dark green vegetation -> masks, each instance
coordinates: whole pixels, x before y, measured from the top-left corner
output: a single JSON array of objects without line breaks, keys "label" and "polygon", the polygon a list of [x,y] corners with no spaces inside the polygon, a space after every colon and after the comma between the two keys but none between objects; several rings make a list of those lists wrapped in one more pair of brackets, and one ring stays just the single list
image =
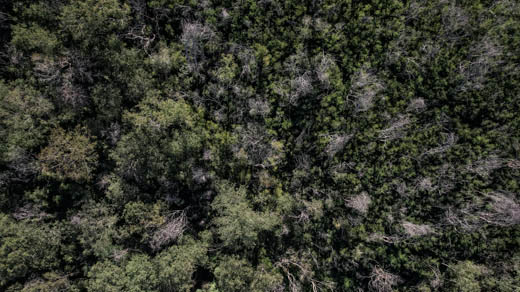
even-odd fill
[{"label": "dark green vegetation", "polygon": [[0,291],[131,291],[223,291],[520,291],[520,5],[515,0],[479,1],[310,0],[306,1],[244,0],[126,0],[0,0]]}]

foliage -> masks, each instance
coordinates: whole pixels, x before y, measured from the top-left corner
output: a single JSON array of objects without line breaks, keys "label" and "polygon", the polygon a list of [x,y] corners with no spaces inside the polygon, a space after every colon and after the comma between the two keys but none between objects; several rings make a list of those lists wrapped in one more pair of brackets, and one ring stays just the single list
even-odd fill
[{"label": "foliage", "polygon": [[389,0],[322,0],[318,1],[190,0],[0,0],[0,215],[0,291],[272,291],[517,291],[520,286],[520,116],[520,4],[512,0],[409,1]]}]

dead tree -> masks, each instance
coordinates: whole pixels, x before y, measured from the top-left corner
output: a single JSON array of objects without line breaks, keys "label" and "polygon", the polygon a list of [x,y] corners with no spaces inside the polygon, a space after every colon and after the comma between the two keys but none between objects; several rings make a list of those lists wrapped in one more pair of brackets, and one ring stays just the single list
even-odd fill
[{"label": "dead tree", "polygon": [[61,70],[71,65],[67,58],[62,57],[58,57],[57,60],[47,57],[43,57],[36,55],[31,58],[34,64],[34,71],[35,75],[40,82],[50,84],[59,84],[61,77]]},{"label": "dead tree", "polygon": [[262,125],[254,123],[248,123],[246,127],[240,127],[235,130],[235,134],[238,139],[237,143],[233,145],[232,150],[237,158],[241,159],[245,159],[251,164],[263,168],[268,167],[278,162],[272,158],[281,151],[272,146],[275,141],[269,142],[269,136],[265,129]]},{"label": "dead tree", "polygon": [[498,192],[491,192],[485,195],[490,202],[490,210],[483,210],[477,213],[477,215],[480,219],[489,224],[500,226],[509,226],[513,225],[520,224],[520,205],[514,198],[511,194],[507,194]]},{"label": "dead tree", "polygon": [[503,192],[490,192],[483,195],[485,196],[478,202],[470,204],[462,208],[455,210],[449,207],[447,209],[445,216],[445,222],[449,225],[460,228],[465,231],[472,231],[485,225],[502,226],[510,226],[520,224],[520,205],[516,200],[513,195]]},{"label": "dead tree", "polygon": [[364,215],[365,214],[367,213],[371,200],[370,196],[365,192],[363,192],[351,198],[345,200],[346,205]]},{"label": "dead tree", "polygon": [[493,70],[497,69],[502,64],[503,48],[496,39],[486,36],[474,44],[470,49],[470,53],[468,57],[469,61],[459,64],[459,74],[462,78],[461,84],[458,87],[459,91],[476,90],[482,89],[485,85],[487,79],[487,75]]},{"label": "dead tree", "polygon": [[264,99],[250,99],[249,98],[248,103],[250,110],[249,109],[249,114],[254,116],[257,115],[263,117],[267,116],[270,113],[271,109],[269,101],[268,101]]},{"label": "dead tree", "polygon": [[158,250],[164,246],[174,241],[182,235],[187,226],[187,219],[185,211],[174,211],[168,216],[165,223],[157,230],[153,233],[150,243],[150,247],[154,250]]},{"label": "dead tree", "polygon": [[313,89],[311,75],[309,71],[305,71],[302,75],[298,76],[290,81],[290,85],[291,91],[289,97],[289,103],[293,105],[297,105],[300,98],[304,97],[311,93]]},{"label": "dead tree", "polygon": [[215,34],[211,28],[205,25],[203,25],[197,22],[184,22],[182,25],[183,32],[180,40],[185,48],[185,56],[189,66],[190,70],[198,72],[199,66],[199,60],[203,55],[203,47],[206,42],[215,36]]},{"label": "dead tree", "polygon": [[299,292],[304,291],[304,283],[308,283],[310,285],[313,292],[324,291],[334,291],[335,283],[328,281],[320,281],[315,278],[313,269],[313,265],[318,263],[316,259],[309,253],[305,252],[301,253],[297,253],[291,250],[290,250],[287,256],[283,258],[274,265],[282,270],[286,276],[289,286],[289,292]]},{"label": "dead tree", "polygon": [[256,72],[257,68],[257,63],[255,55],[253,50],[248,48],[242,48],[238,53],[238,58],[240,61],[242,67],[240,75],[246,77],[250,78],[253,77]]},{"label": "dead tree", "polygon": [[51,215],[43,211],[41,211],[39,207],[32,204],[27,204],[22,207],[18,208],[12,215],[16,220],[24,220],[29,219],[37,221],[39,221],[45,218],[50,217],[51,217]]},{"label": "dead tree", "polygon": [[384,88],[383,82],[379,80],[375,74],[371,71],[365,68],[362,68],[353,76],[351,81],[352,83],[349,95],[349,97],[353,97],[354,101],[355,111],[358,112],[363,112],[369,110],[373,105],[375,101],[375,98],[379,92],[383,90]]},{"label": "dead tree", "polygon": [[489,177],[490,173],[498,169],[505,167],[507,164],[507,160],[498,157],[493,155],[492,156],[482,159],[476,161],[465,166],[465,170],[471,173],[475,173],[483,177]]},{"label": "dead tree", "polygon": [[423,98],[416,98],[412,100],[411,100],[407,108],[407,111],[410,112],[419,112],[423,111],[426,107],[426,106],[425,102]]},{"label": "dead tree", "polygon": [[329,77],[330,79],[330,70],[331,68],[336,66],[335,62],[332,56],[321,53],[323,54],[319,55],[315,58],[315,63],[317,64],[315,67],[315,73],[318,80],[325,88],[329,88],[330,84]]},{"label": "dead tree", "polygon": [[377,266],[372,269],[370,277],[369,287],[371,291],[382,292],[392,292],[393,288],[392,287],[399,283],[401,280],[399,276],[390,273]]},{"label": "dead tree", "polygon": [[445,140],[443,144],[439,146],[430,149],[426,151],[420,155],[421,157],[425,155],[434,155],[442,153],[444,153],[450,149],[453,145],[455,145],[458,138],[454,133],[447,133],[449,134],[444,134],[445,136]]},{"label": "dead tree", "polygon": [[383,141],[391,141],[403,137],[405,133],[406,128],[407,129],[411,122],[411,119],[406,115],[402,115],[404,116],[399,116],[398,119],[394,120],[389,127],[385,129],[380,131],[378,138]]},{"label": "dead tree", "polygon": [[405,221],[404,220],[401,224],[407,237],[413,237],[424,236],[429,234],[434,233],[434,232],[433,228],[429,225],[423,224],[415,224],[411,222]]},{"label": "dead tree", "polygon": [[344,148],[353,136],[354,135],[342,134],[331,134],[333,135],[328,135],[329,141],[328,145],[325,148],[325,152],[329,158],[331,158],[337,153],[343,150]]}]

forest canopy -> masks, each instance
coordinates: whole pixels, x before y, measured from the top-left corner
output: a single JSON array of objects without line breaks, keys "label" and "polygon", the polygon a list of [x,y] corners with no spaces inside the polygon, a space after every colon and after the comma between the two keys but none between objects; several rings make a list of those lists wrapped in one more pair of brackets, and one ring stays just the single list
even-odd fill
[{"label": "forest canopy", "polygon": [[520,291],[520,2],[513,0],[286,0],[0,0],[0,290],[30,292],[85,291],[178,292],[459,291]]}]

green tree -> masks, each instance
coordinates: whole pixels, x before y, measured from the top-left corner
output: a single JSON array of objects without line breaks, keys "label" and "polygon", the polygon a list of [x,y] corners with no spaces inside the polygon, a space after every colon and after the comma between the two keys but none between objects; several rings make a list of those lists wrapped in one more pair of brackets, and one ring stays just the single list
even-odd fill
[{"label": "green tree", "polygon": [[60,246],[61,234],[58,229],[48,225],[19,222],[15,221],[5,214],[0,214],[0,287],[17,280],[21,280],[31,273],[36,273],[55,270],[60,266],[59,254]]},{"label": "green tree", "polygon": [[245,291],[250,291],[249,288],[251,281],[255,278],[254,270],[248,262],[235,256],[227,256],[220,260],[219,265],[215,268],[214,273],[217,285],[219,290],[224,291],[236,292]]},{"label": "green tree", "polygon": [[41,164],[43,175],[61,180],[69,179],[74,181],[81,182],[89,181],[92,177],[98,162],[98,157],[95,148],[95,142],[91,142],[91,137],[85,133],[86,129],[77,128],[73,131],[66,132],[61,127],[53,130],[49,138],[50,143],[41,151],[38,157]]},{"label": "green tree", "polygon": [[150,292],[157,291],[158,284],[157,279],[157,273],[156,268],[147,255],[133,255],[127,262],[117,265],[109,261],[98,262],[91,268],[88,274],[89,279],[87,287],[88,291],[97,292],[95,291],[112,292],[120,291],[139,292]]},{"label": "green tree", "polygon": [[173,246],[159,254],[154,260],[156,262],[159,271],[158,278],[160,285],[162,291],[183,291],[187,292],[192,290],[195,284],[193,276],[197,269],[206,265],[208,260],[207,253],[208,246],[204,243],[196,240],[188,236],[182,238],[180,244]]},{"label": "green tree", "polygon": [[212,208],[218,215],[212,220],[216,227],[216,232],[223,245],[232,249],[246,248],[247,249],[255,247],[258,243],[259,233],[266,231],[272,231],[274,227],[280,223],[279,217],[274,212],[256,212],[250,205],[246,196],[246,188],[242,186],[237,188],[231,183],[227,182],[223,182],[218,185],[218,194],[215,198],[212,204]]}]

